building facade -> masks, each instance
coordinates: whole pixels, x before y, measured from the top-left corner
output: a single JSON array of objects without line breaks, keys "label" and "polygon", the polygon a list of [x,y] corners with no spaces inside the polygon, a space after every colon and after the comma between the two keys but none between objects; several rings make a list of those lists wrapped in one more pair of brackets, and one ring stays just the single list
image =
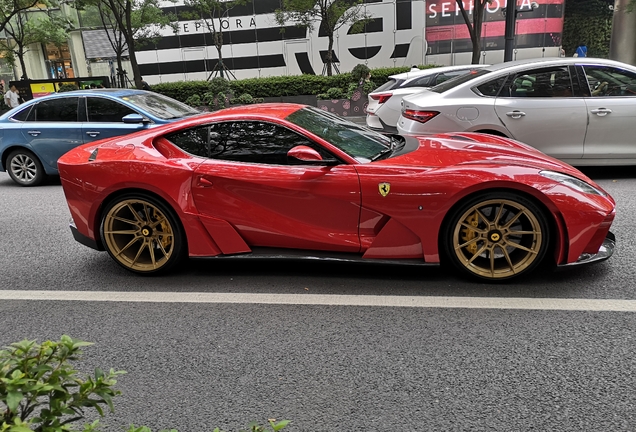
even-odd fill
[{"label": "building facade", "polygon": [[[472,47],[466,26],[454,0],[366,0],[363,6],[366,13],[374,19],[367,24],[362,32],[355,32],[350,25],[341,27],[335,35],[334,52],[336,71],[350,71],[356,64],[363,63],[370,67],[407,66],[418,64],[464,64],[470,62]],[[280,8],[280,0],[253,0],[244,5],[232,8],[220,23],[223,29],[223,56],[226,67],[237,79],[266,76],[307,74],[324,74],[328,40],[326,33],[317,22],[312,31],[290,23],[282,28],[275,21],[275,10]],[[138,47],[137,58],[143,76],[150,84],[187,80],[204,80],[214,75],[218,54],[204,21],[179,18],[177,23],[178,31],[166,28],[156,43]],[[63,12],[79,23],[79,29],[71,33],[67,45],[60,48],[43,45],[30,50],[27,65],[29,77],[35,79],[86,76],[115,76],[114,52],[103,29],[99,29],[93,17],[86,17],[67,5],[63,5]],[[520,0],[518,7],[515,58],[559,56],[563,23],[564,0]],[[501,12],[506,0],[493,0],[487,7],[483,30],[483,63],[493,63],[503,61],[505,15]],[[166,1],[162,6],[165,12],[181,17],[190,9],[181,2]],[[472,14],[472,0],[464,6]],[[19,68],[14,68],[15,78],[22,76]],[[130,77],[129,64],[123,64]]]}]

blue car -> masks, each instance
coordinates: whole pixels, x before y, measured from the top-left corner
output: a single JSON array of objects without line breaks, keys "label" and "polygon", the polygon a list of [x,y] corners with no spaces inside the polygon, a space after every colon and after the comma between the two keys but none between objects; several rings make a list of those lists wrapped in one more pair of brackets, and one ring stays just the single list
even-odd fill
[{"label": "blue car", "polygon": [[127,134],[147,128],[171,122],[201,113],[187,105],[165,96],[147,91],[126,89],[99,89],[66,92],[31,100],[11,110],[0,117],[0,171],[7,171],[14,181],[23,186],[34,186],[40,184],[47,175],[58,175],[57,159],[73,148],[92,141]]}]

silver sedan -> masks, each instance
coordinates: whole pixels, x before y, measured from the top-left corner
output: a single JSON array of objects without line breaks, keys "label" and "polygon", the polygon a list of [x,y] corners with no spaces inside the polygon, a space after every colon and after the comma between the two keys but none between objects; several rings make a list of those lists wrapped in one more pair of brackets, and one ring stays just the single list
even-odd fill
[{"label": "silver sedan", "polygon": [[396,126],[400,115],[402,97],[420,92],[425,89],[432,87],[455,77],[463,75],[477,69],[485,67],[485,65],[462,65],[456,66],[435,67],[421,70],[413,70],[400,74],[390,76],[388,81],[368,95],[368,102],[366,122],[368,127],[379,131],[393,133],[397,132]]},{"label": "silver sedan", "polygon": [[453,79],[425,91],[403,98],[401,115],[397,124],[399,134],[412,135],[446,132],[473,131],[509,137],[530,145],[549,155],[576,166],[593,165],[636,165],[636,139],[632,128],[636,118],[636,67],[611,60],[588,58],[547,58],[504,63],[491,66],[471,74]]}]

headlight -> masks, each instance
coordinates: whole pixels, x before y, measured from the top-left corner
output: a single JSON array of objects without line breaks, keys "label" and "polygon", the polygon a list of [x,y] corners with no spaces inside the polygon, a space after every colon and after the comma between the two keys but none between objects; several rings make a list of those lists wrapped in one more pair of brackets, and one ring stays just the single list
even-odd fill
[{"label": "headlight", "polygon": [[552,171],[541,171],[539,174],[547,178],[549,178],[557,182],[561,183],[581,192],[595,195],[606,196],[606,193],[598,189],[584,181],[570,175]]}]

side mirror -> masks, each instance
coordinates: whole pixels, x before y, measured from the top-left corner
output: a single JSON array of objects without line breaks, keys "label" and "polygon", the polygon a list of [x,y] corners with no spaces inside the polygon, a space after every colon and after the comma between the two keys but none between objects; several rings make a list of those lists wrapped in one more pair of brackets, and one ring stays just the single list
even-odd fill
[{"label": "side mirror", "polygon": [[320,154],[315,150],[308,146],[300,145],[296,146],[289,150],[287,154],[288,158],[297,160],[305,164],[316,165],[334,165],[338,164],[338,161],[334,159],[324,160]]},{"label": "side mirror", "polygon": [[133,124],[142,123],[144,124],[149,123],[149,119],[148,119],[141,115],[136,113],[134,114],[129,114],[123,117],[122,120],[125,124]]},{"label": "side mirror", "polygon": [[294,147],[288,151],[288,157],[304,162],[320,162],[323,160],[320,154],[315,150],[310,147],[302,145]]}]

